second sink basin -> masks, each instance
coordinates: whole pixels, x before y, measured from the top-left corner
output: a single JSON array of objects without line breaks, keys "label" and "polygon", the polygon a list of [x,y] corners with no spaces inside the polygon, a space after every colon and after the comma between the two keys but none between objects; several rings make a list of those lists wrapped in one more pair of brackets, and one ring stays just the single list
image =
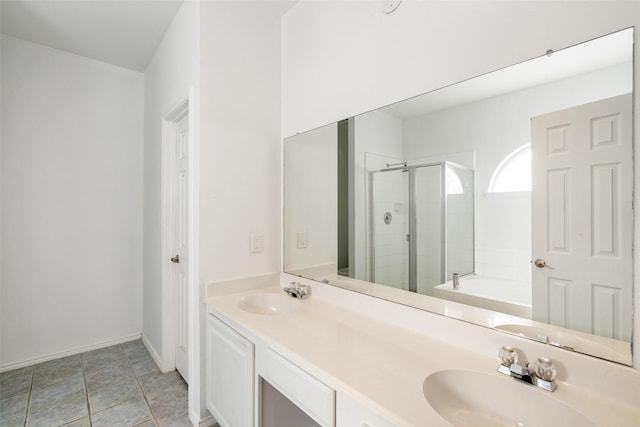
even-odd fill
[{"label": "second sink basin", "polygon": [[245,311],[256,314],[267,315],[282,314],[290,312],[298,307],[301,302],[283,293],[263,292],[243,296],[238,303],[239,308]]},{"label": "second sink basin", "polygon": [[562,328],[550,326],[543,328],[537,326],[513,324],[501,324],[494,327],[504,331],[529,338],[536,339],[541,336],[547,336],[549,343],[556,343],[563,346],[571,347],[574,351],[594,355],[624,364],[632,364],[630,343],[599,336],[591,335],[574,331],[567,331]]},{"label": "second sink basin", "polygon": [[442,370],[428,376],[423,383],[423,393],[431,407],[455,427],[487,427],[510,426],[532,427],[539,426],[549,427],[556,426],[578,426],[585,427],[596,426],[591,420],[571,407],[554,397],[551,393],[507,377],[463,370]]}]

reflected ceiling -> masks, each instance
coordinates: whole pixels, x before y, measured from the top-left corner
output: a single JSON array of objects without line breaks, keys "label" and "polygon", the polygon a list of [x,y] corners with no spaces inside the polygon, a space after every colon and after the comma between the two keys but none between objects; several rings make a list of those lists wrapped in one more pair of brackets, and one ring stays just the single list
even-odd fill
[{"label": "reflected ceiling", "polygon": [[544,84],[628,62],[629,58],[628,46],[633,36],[632,32],[623,31],[607,36],[561,50],[559,55],[551,54],[518,64],[518,73],[513,73],[511,66],[409,99],[379,109],[399,119],[408,119],[484,99]]}]

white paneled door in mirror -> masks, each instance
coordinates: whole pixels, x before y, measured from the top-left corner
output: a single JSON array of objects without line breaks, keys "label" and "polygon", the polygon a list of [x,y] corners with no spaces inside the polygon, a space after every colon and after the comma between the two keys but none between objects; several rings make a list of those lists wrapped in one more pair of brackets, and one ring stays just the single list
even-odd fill
[{"label": "white paneled door in mirror", "polygon": [[631,340],[632,310],[632,214],[631,208],[632,186],[632,102],[631,93],[532,118],[533,185],[532,198],[533,259],[538,261],[533,271],[533,319],[539,321],[627,342]]}]

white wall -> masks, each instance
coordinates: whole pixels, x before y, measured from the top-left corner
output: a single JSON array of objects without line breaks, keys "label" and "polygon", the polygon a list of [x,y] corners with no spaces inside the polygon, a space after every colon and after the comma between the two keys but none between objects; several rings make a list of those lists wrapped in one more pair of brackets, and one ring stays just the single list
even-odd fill
[{"label": "white wall", "polygon": [[[201,119],[200,179],[201,271],[202,282],[254,275],[279,271],[281,266],[281,156],[282,142],[280,130],[280,16],[289,4],[275,1],[217,1],[201,3]],[[250,237],[251,233],[264,235],[264,249],[262,253],[250,254]]]},{"label": "white wall", "polygon": [[0,369],[39,360],[101,344],[139,336],[142,330],[142,232],[143,100],[144,76],[139,73],[2,35],[2,224]]},{"label": "white wall", "polygon": [[638,24],[638,3],[625,1],[589,2],[561,1],[548,2],[530,1],[509,2],[497,1],[462,1],[440,2],[418,0],[405,2],[391,15],[381,14],[379,2],[374,0],[328,2],[313,0],[302,0],[283,17],[283,135],[287,136],[336,121],[543,54],[549,48],[558,49]]},{"label": "white wall", "polygon": [[[190,408],[191,419],[196,421],[205,415],[203,383],[198,384],[202,372],[205,312],[200,302],[204,297],[206,282],[278,271],[281,265],[280,198],[281,187],[280,84],[280,15],[292,4],[285,2],[185,1],[146,71],[145,102],[145,238],[144,335],[162,358],[161,299],[160,209],[161,121],[188,93],[189,86],[194,86],[197,110],[195,144],[197,148],[197,236],[199,252],[197,275],[198,290],[190,297],[197,313],[192,313]],[[264,251],[258,254],[250,254],[250,237],[251,233],[264,235]]]},{"label": "white wall", "polygon": [[[200,6],[200,150],[199,155],[200,289],[199,302],[204,298],[205,284],[211,281],[276,272],[281,270],[281,187],[281,159],[282,141],[280,129],[280,17],[292,3],[284,1],[203,1]],[[250,234],[263,234],[263,253],[250,253]],[[204,410],[204,392],[201,386],[198,402]],[[200,325],[204,325],[205,313],[201,304]],[[200,343],[204,342],[204,328],[201,326]],[[204,373],[204,366],[199,362],[199,371]],[[200,361],[205,361],[201,350]]]},{"label": "white wall", "polygon": [[[283,19],[283,134],[287,136],[360,113],[543,54],[549,49],[558,49],[635,25],[640,27],[640,3],[623,1],[591,2],[560,1],[554,2],[504,2],[500,1],[442,2],[418,1],[403,2],[395,12],[389,15],[381,14],[379,1],[341,2],[300,1]],[[635,82],[640,81],[640,44],[635,43]],[[635,245],[640,244],[640,227],[635,227]],[[635,331],[640,330],[640,316],[635,316]],[[640,114],[634,117],[635,128],[640,129]],[[640,296],[640,281],[636,278],[635,293]],[[640,271],[640,257],[635,257],[635,270]],[[636,314],[640,312],[640,298],[635,299]],[[636,87],[634,98],[637,106],[640,91]],[[635,173],[636,186],[640,185],[640,173]],[[640,136],[636,132],[634,143],[637,148]],[[640,338],[636,338],[636,348],[640,347]],[[640,214],[636,213],[636,223],[640,218]]]},{"label": "white wall", "polygon": [[[144,161],[144,271],[143,334],[148,344],[160,359],[164,358],[162,342],[162,313],[161,270],[162,266],[161,247],[161,181],[162,131],[163,119],[189,95],[189,88],[193,87],[196,95],[199,83],[199,2],[186,1],[182,5],[145,72]],[[192,140],[197,140],[197,135],[191,135]],[[190,107],[197,112],[197,105]]]}]

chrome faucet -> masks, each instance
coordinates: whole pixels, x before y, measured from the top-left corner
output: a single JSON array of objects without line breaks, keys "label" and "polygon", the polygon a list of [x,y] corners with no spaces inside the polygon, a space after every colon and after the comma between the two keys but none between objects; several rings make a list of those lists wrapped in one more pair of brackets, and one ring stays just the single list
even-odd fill
[{"label": "chrome faucet", "polygon": [[310,297],[312,292],[311,286],[305,284],[301,284],[294,281],[295,282],[290,282],[290,286],[283,288],[284,292],[293,297],[300,299],[306,299]]},{"label": "chrome faucet", "polygon": [[459,273],[453,273],[453,277],[452,282],[453,290],[458,290],[460,285],[459,280]]},{"label": "chrome faucet", "polygon": [[501,363],[498,368],[498,372],[508,375],[516,379],[536,386],[552,392],[558,387],[555,381],[556,375],[556,369],[552,360],[545,357],[539,357],[532,368],[527,361],[522,365],[518,365],[518,354],[514,348],[508,346],[504,346],[500,349],[499,356]]}]

